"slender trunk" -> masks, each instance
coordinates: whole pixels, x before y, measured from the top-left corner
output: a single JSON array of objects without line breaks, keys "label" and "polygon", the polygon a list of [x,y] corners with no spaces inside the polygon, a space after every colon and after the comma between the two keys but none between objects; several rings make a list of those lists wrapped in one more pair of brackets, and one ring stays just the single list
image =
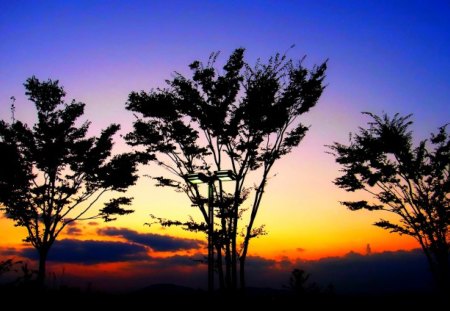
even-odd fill
[{"label": "slender trunk", "polygon": [[240,273],[239,277],[240,285],[241,290],[245,290],[246,283],[245,276],[245,271],[246,257],[247,255],[250,238],[250,232],[248,227],[247,232],[247,233],[244,239],[242,253],[239,259],[240,267]]},{"label": "slender trunk", "polygon": [[231,255],[231,287],[232,291],[237,291],[238,278],[237,271],[238,261],[237,238],[237,233],[239,214],[239,202],[241,195],[242,186],[244,180],[241,178],[245,175],[241,175],[243,174],[242,168],[236,178],[233,208],[231,212],[232,214],[230,221]]},{"label": "slender trunk", "polygon": [[225,280],[227,289],[231,289],[232,285],[232,281],[231,274],[232,268],[231,270],[232,264],[230,248],[230,242],[228,239],[226,247],[225,262]]},{"label": "slender trunk", "polygon": [[217,268],[219,276],[219,287],[222,292],[225,288],[224,275],[223,271],[222,252],[221,248],[222,248],[220,244],[218,244],[217,246],[216,244],[217,260]]},{"label": "slender trunk", "polygon": [[450,293],[450,278],[449,259],[449,255],[448,251],[445,247],[444,249],[440,250],[438,254],[436,254],[436,260],[435,277],[438,289],[441,294],[446,295]]},{"label": "slender trunk", "polygon": [[443,247],[432,250],[428,247],[421,243],[422,249],[426,256],[433,278],[437,291],[441,294],[446,295],[450,290],[450,274],[448,246],[446,245]]},{"label": "slender trunk", "polygon": [[243,293],[244,292],[246,287],[245,273],[245,269],[246,257],[242,257],[239,259],[240,265],[239,273],[240,289]]},{"label": "slender trunk", "polygon": [[[230,236],[230,232],[231,228],[229,226],[227,227],[229,228],[225,227],[224,233],[225,245],[225,276],[226,288],[229,289],[231,288],[231,283],[232,285],[231,278],[231,266],[232,262],[231,257],[231,251],[230,247],[231,245]],[[228,226],[227,225],[225,222],[225,226]]]},{"label": "slender trunk", "polygon": [[208,239],[208,291],[211,295],[214,290],[214,216],[213,203],[214,201],[213,186],[214,188],[212,178],[208,183]]},{"label": "slender trunk", "polygon": [[[246,258],[248,251],[249,244],[251,237],[253,225],[256,217],[258,208],[261,201],[262,195],[264,191],[265,181],[261,183],[261,184],[257,191],[252,211],[249,222],[244,239],[242,250],[239,260],[240,260],[240,286],[241,290],[245,290],[245,266]],[[266,179],[267,173],[264,174],[264,180]]]},{"label": "slender trunk", "polygon": [[48,249],[47,247],[43,247],[43,248],[38,249],[39,257],[39,266],[38,270],[37,283],[40,288],[43,288],[45,283],[46,271],[46,262],[48,253]]},{"label": "slender trunk", "polygon": [[[227,219],[229,218],[228,213],[229,209],[225,210],[222,206],[221,222],[222,230],[222,241],[225,252],[224,261],[225,259],[225,277],[223,274],[223,262],[220,266],[223,280],[225,288],[230,289],[231,287],[231,265],[230,242],[230,236],[228,223]],[[221,260],[223,261],[223,257],[220,252]],[[224,200],[221,196],[221,202]],[[220,193],[222,194],[222,188]],[[218,252],[222,251],[220,249]]]},{"label": "slender trunk", "polygon": [[236,198],[233,209],[231,236],[231,276],[232,286],[231,288],[233,291],[237,289],[237,246],[236,239],[237,235],[238,215],[238,206]]}]

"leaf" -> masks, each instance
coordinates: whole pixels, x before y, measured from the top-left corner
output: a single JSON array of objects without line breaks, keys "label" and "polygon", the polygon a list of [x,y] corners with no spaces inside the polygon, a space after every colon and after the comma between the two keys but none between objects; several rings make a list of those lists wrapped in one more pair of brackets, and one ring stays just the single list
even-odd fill
[{"label": "leaf", "polygon": [[340,202],[341,204],[345,206],[349,209],[353,211],[359,210],[361,209],[365,209],[371,211],[384,209],[382,205],[372,205],[367,202],[368,201],[363,200],[361,201],[353,201],[355,202],[346,201]]},{"label": "leaf", "polygon": [[412,236],[416,236],[416,234],[408,228],[400,226],[401,225],[394,224],[386,220],[381,220],[379,221],[374,223],[374,225],[390,231],[392,233],[396,233],[408,235]]},{"label": "leaf", "polygon": [[110,216],[114,215],[126,215],[134,212],[134,211],[130,209],[126,209],[122,207],[123,205],[127,206],[131,205],[132,199],[133,198],[124,197],[121,197],[112,199],[103,205],[105,206],[100,210],[100,214],[98,215],[103,218],[105,222],[108,222],[117,219]]}]

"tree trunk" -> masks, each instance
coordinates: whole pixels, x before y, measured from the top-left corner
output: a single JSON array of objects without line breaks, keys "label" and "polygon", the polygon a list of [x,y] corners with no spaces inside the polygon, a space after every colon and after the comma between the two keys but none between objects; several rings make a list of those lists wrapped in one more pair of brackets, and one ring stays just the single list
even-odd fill
[{"label": "tree trunk", "polygon": [[238,266],[237,257],[237,245],[236,241],[237,237],[237,229],[239,213],[238,212],[238,205],[235,201],[233,209],[233,215],[231,233],[231,288],[233,292],[237,289],[237,264]]},{"label": "tree trunk", "polygon": [[421,242],[422,249],[426,255],[436,288],[439,293],[443,295],[447,295],[450,291],[450,274],[448,246],[445,242],[443,247],[437,247],[432,250],[431,251],[431,247],[427,247]]},{"label": "tree trunk", "polygon": [[39,257],[39,264],[37,280],[37,285],[41,288],[43,288],[45,283],[46,271],[46,262],[48,253],[48,249],[46,248],[40,248],[42,249],[38,249]]},{"label": "tree trunk", "polygon": [[225,287],[224,275],[223,270],[222,248],[222,246],[220,245],[216,245],[217,259],[217,267],[219,278],[219,287],[221,291],[224,291]]},{"label": "tree trunk", "polygon": [[441,294],[446,295],[450,293],[450,278],[449,257],[448,250],[445,248],[438,253],[440,254],[436,254],[436,258],[435,277],[438,289]]},{"label": "tree trunk", "polygon": [[243,293],[244,292],[246,287],[245,272],[245,267],[246,259],[245,257],[241,257],[239,261],[240,265],[239,273],[240,279],[239,277],[240,283],[240,289]]},{"label": "tree trunk", "polygon": [[232,260],[231,259],[231,254],[230,245],[231,243],[229,237],[229,229],[224,232],[224,236],[226,237],[225,248],[225,278],[226,286],[227,290],[232,288],[231,269]]}]

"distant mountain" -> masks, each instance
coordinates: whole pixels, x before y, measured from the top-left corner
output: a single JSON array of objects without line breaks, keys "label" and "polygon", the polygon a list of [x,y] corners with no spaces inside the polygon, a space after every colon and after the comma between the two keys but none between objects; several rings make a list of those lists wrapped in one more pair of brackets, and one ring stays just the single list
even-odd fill
[{"label": "distant mountain", "polygon": [[189,295],[204,292],[201,290],[197,290],[189,287],[176,285],[174,284],[154,284],[135,291],[131,294],[153,294],[178,295],[187,294]]}]

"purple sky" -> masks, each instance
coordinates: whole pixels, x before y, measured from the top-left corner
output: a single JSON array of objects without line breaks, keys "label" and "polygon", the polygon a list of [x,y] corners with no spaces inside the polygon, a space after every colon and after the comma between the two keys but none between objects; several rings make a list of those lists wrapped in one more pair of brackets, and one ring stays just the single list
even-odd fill
[{"label": "purple sky", "polygon": [[23,81],[33,74],[42,79],[59,79],[69,92],[69,97],[88,102],[88,118],[105,124],[112,118],[120,121],[124,103],[129,92],[163,85],[163,81],[175,70],[186,71],[188,63],[195,59],[206,60],[211,52],[221,50],[225,58],[235,47],[247,47],[247,58],[252,62],[258,57],[266,58],[278,51],[283,52],[295,43],[297,47],[288,53],[294,59],[308,54],[306,64],[310,65],[329,58],[328,89],[323,98],[332,100],[334,104],[322,108],[353,115],[362,111],[414,113],[418,119],[431,125],[426,130],[432,129],[448,121],[450,90],[450,57],[450,5],[448,1],[208,1],[2,1],[0,8],[0,116],[6,119],[9,115],[10,96],[14,95],[17,99],[16,115],[25,117],[29,110],[23,96]]}]

